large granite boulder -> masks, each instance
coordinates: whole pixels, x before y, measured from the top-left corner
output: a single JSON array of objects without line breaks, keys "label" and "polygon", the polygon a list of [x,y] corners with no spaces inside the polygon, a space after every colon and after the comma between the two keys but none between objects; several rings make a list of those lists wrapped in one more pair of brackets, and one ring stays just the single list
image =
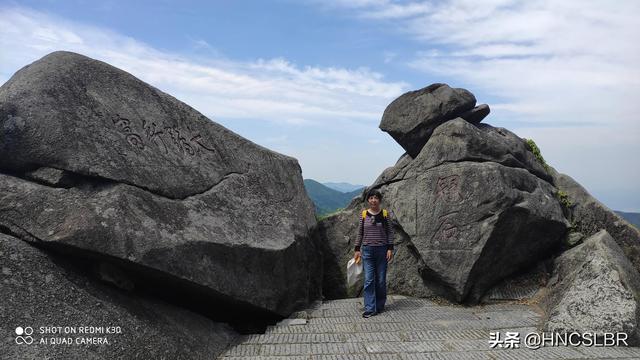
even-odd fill
[{"label": "large granite boulder", "polygon": [[[379,189],[384,195],[383,206],[390,209],[395,219],[400,263],[396,264],[398,271],[390,270],[388,281],[390,289],[399,284],[400,293],[415,296],[443,293],[457,301],[478,301],[484,292],[502,279],[527,268],[549,255],[559,248],[569,225],[563,214],[563,208],[555,195],[556,190],[551,182],[551,177],[526,146],[524,140],[507,130],[484,124],[475,125],[458,118],[440,125],[417,156],[403,155],[394,167],[385,170],[369,188]],[[359,211],[367,207],[363,197],[353,201],[344,212],[321,222],[317,227],[324,230],[322,239],[330,250],[325,259],[335,257],[341,265],[352,255]],[[325,260],[325,274],[336,273]],[[339,288],[335,283],[325,284],[324,289],[330,287]],[[329,279],[325,275],[325,281],[336,281],[337,275]]]},{"label": "large granite boulder", "polygon": [[640,344],[640,332],[638,328],[640,317],[640,275],[611,236],[604,229],[574,248],[570,249],[554,260],[553,274],[549,282],[547,295],[542,303],[546,311],[545,330],[559,333],[570,332],[584,333],[589,332],[601,334],[608,332],[612,333],[623,332],[629,336],[629,344]]},{"label": "large granite boulder", "polygon": [[[34,359],[38,358],[61,359],[139,359],[143,358],[188,359],[204,359],[215,358],[238,336],[231,328],[186,310],[158,301],[130,294],[101,283],[80,274],[75,267],[67,264],[67,259],[45,253],[16,238],[0,234],[0,318],[3,325],[0,352],[5,359]],[[81,328],[87,329],[89,333],[81,333]],[[60,326],[63,332],[55,331]]]},{"label": "large granite boulder", "polygon": [[299,165],[295,159],[265,149],[216,124],[185,104],[112,66],[74,53],[56,52],[22,69],[0,88],[0,228],[22,239],[80,256],[91,256],[129,271],[196,289],[204,299],[284,316],[320,296],[320,262],[308,232],[315,223],[313,205],[305,193]]},{"label": "large granite boulder", "polygon": [[572,225],[572,230],[573,234],[579,234],[584,237],[588,237],[604,229],[608,232],[622,249],[635,268],[640,272],[640,231],[634,226],[589,194],[586,189],[579,184],[568,175],[559,173],[555,169],[551,168],[549,170],[554,182],[561,193],[566,196],[566,204],[568,207],[568,217]]},{"label": "large granite boulder", "polygon": [[436,127],[448,120],[461,116],[474,123],[479,123],[489,112],[489,108],[486,104],[474,109],[476,102],[474,95],[465,89],[451,88],[445,84],[436,83],[419,90],[407,92],[392,102],[385,110],[380,125],[380,129],[390,134],[407,152],[410,156],[414,157],[418,155]]}]

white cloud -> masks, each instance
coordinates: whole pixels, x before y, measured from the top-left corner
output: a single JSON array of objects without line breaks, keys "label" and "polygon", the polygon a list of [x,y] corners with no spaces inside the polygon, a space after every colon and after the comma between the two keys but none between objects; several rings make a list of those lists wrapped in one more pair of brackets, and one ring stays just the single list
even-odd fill
[{"label": "white cloud", "polygon": [[[343,6],[341,1],[332,2],[333,6],[342,6],[358,18],[371,18],[377,25],[400,31],[413,40],[419,50],[408,65],[434,79],[446,80],[453,86],[464,85],[481,100],[491,99],[492,115],[485,121],[514,130],[518,135],[534,137],[554,166],[582,181],[588,189],[600,189],[598,195],[606,196],[607,190],[635,188],[640,180],[639,165],[636,154],[640,153],[640,124],[637,120],[639,109],[636,100],[640,98],[640,21],[640,1],[610,1],[553,0],[532,1],[514,0],[477,1],[468,0],[401,2],[382,1],[360,4],[356,7]],[[637,190],[621,208],[629,208],[630,204],[640,211],[640,200]]]},{"label": "white cloud", "polygon": [[192,44],[194,48],[199,49],[212,49],[212,47],[206,40],[200,39],[195,39],[197,40],[192,40]]},{"label": "white cloud", "polygon": [[432,6],[426,3],[407,3],[402,5],[389,2],[384,4],[380,4],[377,9],[369,10],[364,12],[363,16],[367,18],[378,19],[400,19],[424,14],[431,10]]},{"label": "white cloud", "polygon": [[[361,121],[377,123],[385,105],[407,88],[405,83],[385,81],[381,75],[365,68],[355,69],[310,67],[299,67],[284,59],[259,59],[249,62],[234,61],[218,57],[205,60],[194,60],[178,55],[157,50],[146,44],[110,30],[86,25],[23,8],[0,8],[0,48],[12,50],[0,52],[0,80],[7,80],[10,75],[23,66],[53,51],[62,50],[74,51],[112,64],[171,94],[206,114],[218,117],[263,119],[288,124],[305,125],[331,121]],[[202,39],[192,40],[196,49],[213,47]]]},{"label": "white cloud", "polygon": [[[362,21],[370,21],[414,40],[416,52],[407,65],[436,79],[469,88],[481,101],[489,102],[492,109],[488,122],[511,129],[520,135],[534,138],[551,164],[574,177],[589,189],[599,189],[603,195],[614,188],[631,189],[640,181],[639,168],[635,154],[640,153],[640,123],[636,120],[640,95],[640,46],[636,36],[640,33],[640,1],[609,1],[545,0],[532,2],[511,0],[472,1],[468,0],[438,1],[343,0],[325,1],[309,0],[324,8],[345,10]],[[192,58],[162,51],[122,34],[18,7],[0,7],[0,82],[6,81],[16,70],[52,51],[69,50],[102,60],[125,70],[184,101],[214,119],[265,119],[280,126],[309,127],[325,124],[359,136],[363,143],[380,136],[382,143],[375,147],[390,163],[378,159],[375,166],[391,165],[401,150],[375,127],[387,103],[409,88],[407,83],[385,81],[383,75],[364,68],[353,69],[301,66],[282,58],[235,61],[221,57],[213,45],[200,38],[192,39],[192,47],[209,53],[210,59]],[[305,173],[320,177],[328,171],[320,165],[328,153],[338,161],[347,181],[366,183],[366,178],[374,178],[377,170],[368,165],[369,157],[355,160],[351,153],[360,154],[343,139],[324,150],[286,144],[296,139],[291,138],[279,144],[279,150],[300,157]],[[640,198],[636,195],[618,208],[640,210]],[[384,61],[392,61],[396,67],[401,58],[396,53],[381,51]],[[400,41],[396,50],[408,47],[406,42]]]},{"label": "white cloud", "polygon": [[[637,40],[640,28],[637,18],[640,13],[640,1],[619,1],[614,5],[605,1],[564,1],[557,0],[535,1],[506,0],[484,1],[455,0],[451,1],[400,2],[382,1],[359,3],[353,10],[358,17],[373,13],[386,14],[389,19],[401,18],[400,22],[394,22],[392,26],[401,26],[405,32],[426,46],[410,63],[412,67],[436,76],[457,79],[472,86],[472,91],[488,96],[497,96],[512,104],[510,115],[541,116],[546,120],[569,119],[577,112],[580,116],[574,121],[584,121],[583,114],[593,114],[591,120],[602,122],[612,113],[629,119],[636,114],[632,99],[640,96],[640,44]],[[341,6],[343,1],[334,1],[333,6]],[[530,111],[536,105],[539,111]]]},{"label": "white cloud", "polygon": [[384,51],[383,54],[384,57],[383,62],[386,64],[391,63],[398,55],[397,53],[389,51]]}]

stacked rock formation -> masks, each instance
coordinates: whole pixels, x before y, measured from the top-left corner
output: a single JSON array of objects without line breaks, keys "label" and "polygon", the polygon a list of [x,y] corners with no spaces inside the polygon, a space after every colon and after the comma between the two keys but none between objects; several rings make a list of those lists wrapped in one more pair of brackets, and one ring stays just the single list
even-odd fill
[{"label": "stacked rock formation", "polygon": [[[478,106],[474,112],[475,96],[463,89],[452,89],[442,84],[435,84],[424,89],[407,93],[391,103],[385,111],[381,124],[382,129],[390,132],[407,151],[394,166],[384,171],[369,189],[376,188],[382,191],[386,207],[394,214],[398,236],[396,240],[400,245],[388,281],[391,290],[415,296],[442,294],[459,301],[477,301],[487,289],[504,278],[523,269],[548,256],[560,245],[569,225],[564,216],[562,206],[555,197],[552,179],[528,148],[525,141],[507,130],[480,123],[478,115],[470,122],[459,116],[486,112],[487,105]],[[321,224],[331,252],[338,255],[342,264],[352,253],[357,213],[367,206],[359,199],[351,203],[344,213]],[[340,274],[325,267],[325,277],[340,278]]]},{"label": "stacked rock formation", "polygon": [[545,330],[559,332],[623,333],[629,344],[639,344],[640,256],[640,232],[595,199],[581,186],[568,176],[557,172],[534,155],[529,144],[508,130],[480,123],[489,112],[487,105],[475,106],[475,96],[463,89],[452,89],[442,84],[435,84],[422,89],[404,94],[389,105],[385,111],[380,127],[391,135],[407,152],[343,211],[320,222],[314,234],[324,253],[324,295],[333,298],[358,295],[359,290],[344,286],[344,265],[352,255],[360,211],[367,207],[364,195],[370,189],[379,189],[384,195],[384,206],[392,211],[396,231],[394,260],[388,271],[388,286],[391,293],[425,297],[439,294],[453,300],[474,303],[486,295],[522,285],[533,301],[539,301],[546,312],[543,326]]},{"label": "stacked rock formation", "polygon": [[[298,160],[265,149],[216,124],[185,104],[112,66],[74,53],[55,52],[22,69],[0,88],[0,231],[11,236],[3,238],[9,248],[20,252],[24,245],[9,244],[20,240],[47,250],[62,253],[68,259],[89,259],[100,278],[128,290],[147,286],[169,298],[196,301],[210,316],[231,320],[248,316],[270,318],[285,316],[320,296],[320,265],[308,232],[315,223],[313,205],[305,193]],[[2,290],[3,306],[20,308],[17,300]],[[22,272],[33,272],[37,261],[29,261]],[[69,296],[64,288],[57,288],[60,299]]]},{"label": "stacked rock formation", "polygon": [[[396,255],[388,273],[388,285],[391,292],[415,296],[443,295],[455,301],[476,302],[493,286],[552,258],[567,247],[566,239],[589,236],[601,228],[613,229],[625,253],[633,262],[640,247],[640,239],[636,230],[594,199],[566,175],[559,174],[535,157],[527,142],[506,129],[494,127],[480,122],[490,112],[487,105],[476,106],[475,97],[465,89],[453,89],[443,84],[434,84],[422,89],[404,94],[390,104],[384,112],[380,128],[390,134],[407,151],[394,166],[386,169],[368,189],[379,189],[384,195],[384,206],[391,210],[394,217],[396,232]],[[355,198],[345,211],[320,222],[315,235],[324,247],[324,295],[330,297],[355,296],[359,293],[344,286],[344,265],[353,254],[358,216],[367,205],[365,198]],[[573,203],[568,207],[558,194],[567,192]]]}]

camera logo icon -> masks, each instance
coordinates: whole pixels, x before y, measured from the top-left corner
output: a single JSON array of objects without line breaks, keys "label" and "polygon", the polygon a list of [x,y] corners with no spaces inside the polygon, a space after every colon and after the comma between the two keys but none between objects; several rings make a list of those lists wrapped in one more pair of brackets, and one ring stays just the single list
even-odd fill
[{"label": "camera logo icon", "polygon": [[17,336],[15,339],[16,344],[20,345],[22,344],[31,345],[34,341],[32,336],[33,332],[33,328],[31,327],[26,327],[24,328],[19,326],[15,330],[15,332]]}]

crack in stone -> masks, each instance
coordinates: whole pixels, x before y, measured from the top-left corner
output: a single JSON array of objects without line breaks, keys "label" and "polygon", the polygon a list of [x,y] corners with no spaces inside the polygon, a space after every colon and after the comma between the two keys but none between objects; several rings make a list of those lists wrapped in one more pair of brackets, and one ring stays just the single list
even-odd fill
[{"label": "crack in stone", "polygon": [[517,169],[522,169],[528,172],[538,178],[548,183],[553,186],[552,177],[548,173],[550,180],[545,179],[531,170],[523,166],[513,166],[496,161],[470,157],[471,158],[464,158],[457,160],[451,160],[445,161],[439,164],[424,170],[426,171],[430,170],[439,166],[456,163],[466,162],[477,163],[494,163],[503,167]]},{"label": "crack in stone", "polygon": [[84,185],[113,185],[122,184],[134,187],[162,198],[170,200],[175,200],[184,201],[204,194],[212,190],[229,178],[234,175],[243,175],[244,173],[232,171],[224,175],[219,181],[203,191],[191,194],[184,197],[173,197],[163,194],[141,185],[135,184],[125,181],[118,181],[111,179],[98,176],[93,176],[81,174],[72,171],[61,169],[57,169],[65,172],[72,176],[73,180],[77,180],[72,185],[66,186],[56,186],[45,181],[42,181],[27,177],[24,173],[14,173],[6,171],[0,171],[0,175],[4,175],[19,178],[25,181],[47,187],[61,189],[59,188],[67,189],[78,188]]},{"label": "crack in stone", "polygon": [[44,243],[44,241],[20,226],[9,220],[0,218],[0,233],[19,239],[28,243]]},{"label": "crack in stone", "polygon": [[396,220],[394,228],[403,240],[396,245],[404,245],[411,256],[416,260],[420,277],[425,284],[430,283],[428,287],[443,295],[452,297],[453,290],[450,285],[445,282],[434,270],[429,267],[418,249],[413,242],[411,237],[404,230],[400,224]]},{"label": "crack in stone", "polygon": [[[480,159],[470,158],[464,158],[462,159],[445,161],[434,166],[425,169],[420,172],[422,173],[434,169],[438,167],[450,164],[461,163],[465,162],[476,163],[493,163],[498,165],[502,167],[514,169],[521,169],[526,171],[537,178],[555,187],[552,181],[547,180],[539,176],[533,172],[526,168],[506,165],[496,161]],[[395,178],[378,184],[373,185],[372,189],[377,189],[390,184],[406,180],[414,179],[416,176],[406,178],[406,170],[402,178],[398,179]]]},{"label": "crack in stone", "polygon": [[[244,173],[238,172],[233,172],[233,171],[224,175],[218,182],[214,184],[210,187],[200,192],[189,195],[183,198],[177,198],[172,200],[187,200],[209,192],[224,182],[224,181],[233,176],[239,176],[244,175]],[[160,195],[159,196],[168,198],[172,199],[172,198]]]}]

